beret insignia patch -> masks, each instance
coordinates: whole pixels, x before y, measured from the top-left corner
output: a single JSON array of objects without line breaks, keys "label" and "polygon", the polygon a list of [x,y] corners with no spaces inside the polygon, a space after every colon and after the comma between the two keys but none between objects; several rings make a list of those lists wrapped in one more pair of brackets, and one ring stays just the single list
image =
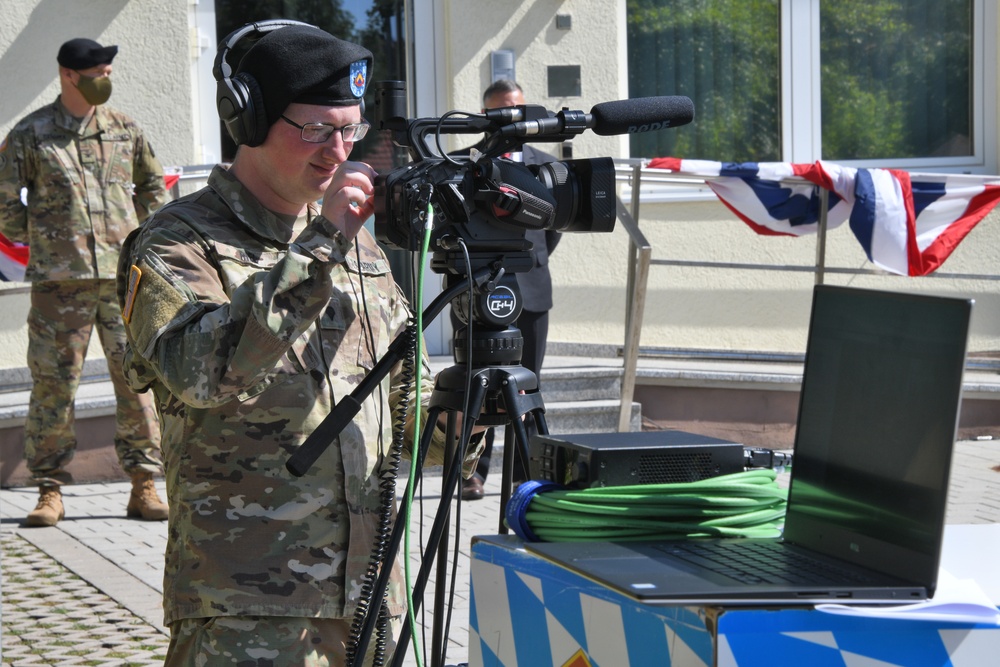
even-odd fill
[{"label": "beret insignia patch", "polygon": [[350,84],[352,94],[357,98],[363,97],[365,91],[367,78],[367,60],[360,60],[350,64]]}]

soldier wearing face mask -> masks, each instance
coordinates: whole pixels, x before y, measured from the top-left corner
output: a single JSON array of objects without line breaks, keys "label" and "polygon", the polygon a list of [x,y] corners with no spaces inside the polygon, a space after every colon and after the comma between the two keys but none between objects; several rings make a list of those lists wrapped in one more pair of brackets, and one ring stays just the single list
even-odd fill
[{"label": "soldier wearing face mask", "polygon": [[122,376],[122,359],[127,343],[114,288],[118,258],[124,237],[166,201],[163,171],[142,131],[130,117],[104,105],[112,93],[112,64],[119,47],[102,45],[82,37],[62,44],[57,57],[61,93],[55,101],[20,120],[0,146],[0,231],[12,240],[29,243],[30,253],[25,280],[31,283],[31,307],[28,317],[29,340],[27,364],[34,380],[24,434],[26,464],[41,493],[37,507],[26,517],[28,526],[53,526],[65,515],[60,487],[73,481],[66,467],[76,450],[73,407],[88,345],[95,324],[117,397],[115,448],[121,466],[134,484],[126,509],[128,516],[149,520],[166,520],[168,508],[157,495],[152,476],[161,472],[158,419],[150,396],[133,394]]}]

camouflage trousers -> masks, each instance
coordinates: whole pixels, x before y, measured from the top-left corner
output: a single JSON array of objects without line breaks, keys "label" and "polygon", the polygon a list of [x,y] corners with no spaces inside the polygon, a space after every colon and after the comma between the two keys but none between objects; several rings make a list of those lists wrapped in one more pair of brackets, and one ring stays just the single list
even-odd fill
[{"label": "camouflage trousers", "polygon": [[[219,616],[208,618],[182,619],[171,624],[171,638],[164,667],[210,667],[214,665],[227,664],[242,667],[346,667],[346,648],[350,635],[351,619],[327,619],[317,618],[242,616]],[[400,616],[390,619],[389,630],[391,637],[385,652],[383,664],[389,664],[402,627]],[[372,665],[375,637],[369,643],[365,665]]]},{"label": "camouflage trousers", "polygon": [[88,280],[46,281],[32,283],[31,306],[28,317],[29,341],[27,359],[33,382],[24,434],[25,459],[33,481],[39,485],[72,483],[71,475],[65,468],[73,457],[77,444],[74,429],[74,401],[83,371],[85,358],[95,324],[106,359],[117,402],[114,444],[119,463],[125,472],[161,472],[159,423],[152,394],[137,395],[127,385],[121,368],[127,342],[115,291],[115,280]]}]

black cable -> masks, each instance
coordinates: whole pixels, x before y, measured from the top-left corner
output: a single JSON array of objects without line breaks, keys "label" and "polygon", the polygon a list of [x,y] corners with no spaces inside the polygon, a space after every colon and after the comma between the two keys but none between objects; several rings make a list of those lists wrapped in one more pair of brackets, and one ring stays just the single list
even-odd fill
[{"label": "black cable", "polygon": [[767,468],[782,469],[787,466],[792,466],[793,453],[776,451],[769,449],[750,447],[744,447],[744,459],[746,468]]},{"label": "black cable", "polygon": [[[403,334],[408,337],[407,344],[411,352],[403,359],[401,374],[403,390],[395,412],[393,427],[393,438],[386,460],[389,464],[380,468],[379,477],[380,499],[378,520],[368,567],[362,579],[362,585],[346,649],[347,663],[355,664],[359,636],[375,602],[372,598],[379,571],[386,561],[392,526],[392,517],[395,499],[395,484],[399,468],[405,436],[406,416],[408,412],[410,388],[413,380],[413,360],[412,347],[416,340],[416,327],[409,324]],[[387,618],[382,612],[385,606],[384,599],[378,601],[379,619],[376,629],[375,657],[372,665],[383,665],[387,643]]]},{"label": "black cable", "polygon": [[454,165],[462,165],[463,163],[455,159],[443,149],[441,142],[442,131],[444,120],[452,116],[458,115],[462,115],[469,118],[485,118],[484,115],[455,110],[453,110],[444,114],[438,119],[435,131],[435,140],[437,148],[441,156],[448,162]]},{"label": "black cable", "polygon": [[[379,463],[379,513],[368,567],[362,578],[362,586],[346,648],[346,656],[348,664],[356,663],[358,645],[366,620],[376,602],[373,598],[375,584],[380,570],[386,562],[391,535],[396,492],[395,487],[402,456],[410,392],[414,375],[414,352],[418,333],[415,318],[411,317],[404,332],[406,351],[402,361],[400,378],[402,391],[399,404],[395,408],[392,442],[387,453]],[[384,664],[389,638],[389,619],[384,595],[382,600],[377,601],[378,617],[375,626],[375,638],[372,667],[379,667]],[[360,279],[360,296],[356,291],[355,296],[359,298],[363,312],[367,339],[363,335],[362,344],[367,343],[374,359],[377,352],[365,292],[359,245],[355,243],[356,257]],[[378,450],[382,451],[382,428],[384,397],[380,383],[378,390]]]},{"label": "black cable", "polygon": [[[470,397],[472,392],[473,360],[473,324],[474,283],[472,277],[471,259],[464,239],[459,238],[458,242],[463,256],[466,272],[469,300],[467,333],[466,388],[462,414],[467,417],[470,407]],[[460,490],[457,496],[455,519],[455,537],[453,551],[452,567],[446,618],[444,626],[441,661],[442,665],[446,664],[447,644],[454,605],[455,592],[457,588],[457,578],[461,521],[462,495]],[[453,461],[453,465],[463,465],[465,445],[461,442],[457,450],[458,458]]]}]

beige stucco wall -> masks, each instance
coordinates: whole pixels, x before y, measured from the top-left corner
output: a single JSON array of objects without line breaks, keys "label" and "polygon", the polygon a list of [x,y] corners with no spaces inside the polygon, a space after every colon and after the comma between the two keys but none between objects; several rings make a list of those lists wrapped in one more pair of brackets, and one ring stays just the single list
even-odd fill
[{"label": "beige stucco wall", "polygon": [[[60,44],[75,37],[89,37],[102,43],[120,45],[113,72],[114,91],[109,104],[132,116],[142,126],[165,168],[200,163],[195,147],[195,123],[193,119],[192,48],[189,26],[189,0],[3,0],[0,21],[0,128],[1,137],[24,115],[54,100],[59,93],[56,55]],[[28,305],[25,285],[0,284],[0,369],[24,367],[27,345],[26,320]],[[91,346],[89,358],[102,358],[97,341]]]},{"label": "beige stucco wall", "polygon": [[[465,0],[450,0],[446,2],[445,23],[447,81],[453,81],[448,98],[448,108],[476,112],[482,108],[482,92],[491,82],[490,53],[495,50],[509,49],[514,51],[516,59],[516,76],[525,93],[526,101],[556,111],[565,108],[587,112],[597,103],[627,98],[625,24],[625,0],[536,0],[532,2],[469,2]],[[586,158],[606,156],[623,157],[628,149],[625,137],[601,137],[589,131],[573,140],[574,158]],[[547,67],[551,65],[580,65],[582,97],[548,97]],[[556,28],[556,14],[569,15],[572,27],[568,30]]]},{"label": "beige stucco wall", "polygon": [[53,101],[59,93],[56,54],[62,42],[75,37],[88,37],[105,44],[118,44],[120,48],[114,63],[114,92],[109,104],[134,117],[147,133],[164,165],[194,164],[194,124],[192,120],[191,47],[188,24],[188,0],[89,0],[82,2],[67,0],[4,0],[0,28],[0,130],[3,135],[25,114]]},{"label": "beige stucco wall", "polygon": [[[653,266],[650,272],[641,341],[643,347],[802,353],[804,347],[814,275],[810,273],[691,267]],[[566,235],[551,259],[555,290],[549,337],[550,344],[559,343],[621,346],[624,341],[628,248],[628,236],[620,225],[612,235]],[[813,266],[816,254],[816,236],[795,238],[758,235],[715,200],[641,205],[640,226],[652,248],[652,258],[709,262]],[[976,298],[969,351],[1000,351],[1000,282],[984,280],[847,275],[827,272],[825,283],[901,291],[919,291]],[[937,273],[1000,274],[1000,212],[994,211],[968,235]],[[826,266],[850,269],[874,269],[846,224],[828,233]]]}]

